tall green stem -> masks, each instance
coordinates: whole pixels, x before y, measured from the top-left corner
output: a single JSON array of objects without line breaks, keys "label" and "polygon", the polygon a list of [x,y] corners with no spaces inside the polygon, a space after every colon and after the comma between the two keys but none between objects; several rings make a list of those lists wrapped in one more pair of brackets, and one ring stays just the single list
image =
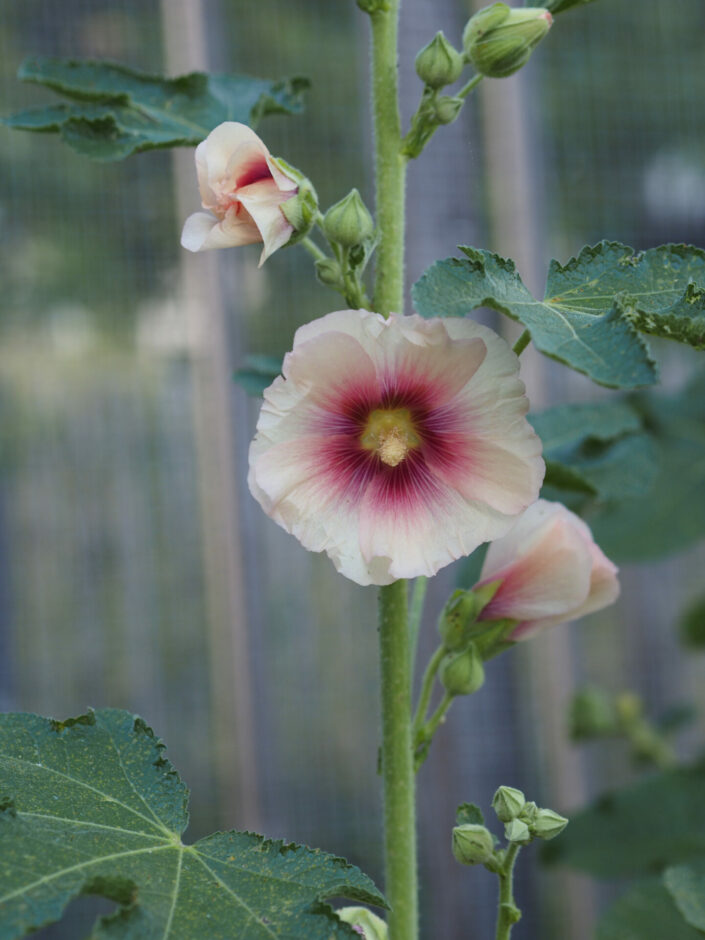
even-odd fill
[{"label": "tall green stem", "polygon": [[415,802],[415,785],[411,731],[411,676],[407,619],[407,582],[400,580],[380,589],[379,606],[382,718],[382,770],[384,790],[385,893],[391,908],[388,918],[390,940],[416,940],[418,933]]},{"label": "tall green stem", "polygon": [[[416,940],[418,933],[416,849],[415,786],[411,735],[411,663],[407,608],[407,585],[405,580],[380,588],[380,640],[382,719],[382,768],[384,789],[385,893],[391,908],[388,919],[390,940]],[[401,125],[398,100],[398,25],[400,0],[388,0],[384,7],[371,14],[372,46],[372,98],[375,144],[376,208],[379,236],[373,309],[386,317],[392,311],[403,313],[404,279],[404,211],[406,159],[401,153]]]},{"label": "tall green stem", "polygon": [[401,154],[401,124],[398,101],[398,73],[397,69],[399,0],[388,0],[387,9],[371,14],[372,42],[372,90],[375,145],[376,207],[380,238],[376,255],[376,281],[373,302],[374,310],[386,316],[392,311],[403,312],[404,264],[405,179],[407,158]]}]

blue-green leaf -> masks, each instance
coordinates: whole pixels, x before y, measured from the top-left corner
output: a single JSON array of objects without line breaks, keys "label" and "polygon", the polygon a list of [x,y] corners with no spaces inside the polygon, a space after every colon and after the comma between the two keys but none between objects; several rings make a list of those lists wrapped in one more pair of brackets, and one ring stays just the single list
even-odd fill
[{"label": "blue-green leaf", "polygon": [[154,940],[158,938],[189,940],[200,937],[247,940],[328,940],[357,937],[352,927],[341,922],[323,900],[336,896],[383,906],[385,901],[368,878],[344,860],[306,847],[286,844],[246,832],[219,832],[189,846],[180,837],[187,824],[188,791],[163,753],[164,747],[142,720],[126,712],[106,709],[61,723],[28,714],[0,715],[0,940],[15,940],[61,918],[66,905],[80,894],[96,894],[117,902],[119,911],[99,922],[93,936],[102,940]]},{"label": "blue-green leaf", "polygon": [[252,354],[245,357],[244,365],[235,371],[234,380],[245,389],[249,396],[259,397],[281,372],[281,360],[276,357],[263,354]]},{"label": "blue-green leaf", "polygon": [[547,845],[543,855],[547,860],[569,866],[603,878],[650,874],[661,871],[666,866],[705,856],[705,767],[702,763],[691,767],[660,772],[619,791],[605,795],[590,807],[575,815],[571,814],[571,823],[561,839]]},{"label": "blue-green leaf", "polygon": [[693,863],[670,867],[664,872],[663,881],[679,911],[691,926],[705,932],[705,860],[701,859]]},{"label": "blue-green leaf", "polygon": [[617,287],[600,312],[583,310],[573,297],[562,297],[557,291],[557,267],[553,261],[546,297],[543,301],[536,300],[522,282],[512,262],[485,250],[461,247],[466,257],[462,259],[447,259],[432,266],[413,287],[413,296],[417,310],[424,316],[464,316],[477,307],[488,306],[520,321],[530,331],[533,342],[540,351],[587,375],[596,382],[612,387],[629,388],[653,384],[657,379],[656,367],[633,322],[632,300]]},{"label": "blue-green leaf", "polygon": [[601,403],[589,403],[558,406],[530,416],[530,421],[542,440],[546,471],[545,485],[606,500],[642,496],[650,491],[657,473],[657,455],[655,443],[644,430],[642,417],[626,400],[614,400]]},{"label": "blue-green leaf", "polygon": [[275,113],[297,114],[302,108],[302,93],[309,83],[300,78],[277,82],[236,75],[209,75],[197,72],[171,79],[108,62],[37,57],[26,60],[17,74],[22,80],[43,85],[65,96],[72,102],[20,111],[2,120],[7,126],[18,129],[58,133],[75,150],[96,160],[117,160],[144,150],[198,144],[214,127],[225,121],[239,121],[254,127],[264,115]]},{"label": "blue-green leaf", "polygon": [[463,316],[476,307],[489,306],[522,322],[539,350],[607,386],[627,388],[654,384],[658,374],[640,333],[672,339],[700,349],[705,348],[705,251],[690,246],[668,245],[639,252],[616,242],[604,242],[585,248],[565,265],[551,261],[544,300],[536,300],[522,282],[512,262],[484,250],[461,248],[467,258],[442,260],[430,268],[412,289],[417,308],[423,316]]},{"label": "blue-green leaf", "polygon": [[660,879],[656,877],[637,882],[629,891],[612,905],[600,921],[597,932],[597,940],[702,940],[702,935],[686,923]]}]

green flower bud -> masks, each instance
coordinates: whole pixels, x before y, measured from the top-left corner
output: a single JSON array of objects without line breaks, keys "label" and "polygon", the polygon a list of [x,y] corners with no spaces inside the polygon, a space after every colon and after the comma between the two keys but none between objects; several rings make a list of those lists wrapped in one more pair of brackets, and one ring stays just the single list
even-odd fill
[{"label": "green flower bud", "polygon": [[366,908],[351,906],[336,910],[335,912],[340,920],[360,929],[365,940],[387,940],[388,936],[388,928],[386,923],[380,918]]},{"label": "green flower bud", "polygon": [[532,837],[529,828],[526,823],[517,818],[515,818],[506,823],[505,828],[505,836],[508,841],[517,843],[526,844],[530,842]]},{"label": "green flower bud", "polygon": [[452,848],[453,854],[457,861],[465,865],[483,864],[490,860],[494,853],[494,840],[492,835],[486,827],[476,824],[466,824],[452,828]]},{"label": "green flower bud", "polygon": [[549,30],[552,22],[551,12],[541,7],[510,8],[506,3],[497,2],[475,14],[466,25],[463,36],[463,44],[466,57],[482,75],[495,78],[507,77],[522,67],[528,60],[533,50]]},{"label": "green flower bud", "polygon": [[447,692],[452,696],[466,695],[474,693],[483,685],[485,677],[483,664],[474,644],[470,644],[465,651],[448,653],[441,661],[439,669],[439,678]]},{"label": "green flower bud", "polygon": [[344,247],[351,247],[359,245],[371,237],[374,231],[374,222],[357,189],[352,189],[348,195],[328,209],[323,220],[323,229],[329,241],[340,244]]},{"label": "green flower bud", "polygon": [[288,245],[292,245],[307,235],[312,226],[318,210],[318,200],[316,192],[311,182],[303,173],[280,158],[273,158],[273,162],[275,162],[284,174],[298,183],[298,191],[296,195],[282,204],[280,209],[288,221],[294,228],[294,232],[289,240]]},{"label": "green flower bud", "polygon": [[453,83],[459,78],[464,66],[463,57],[448,41],[440,30],[436,35],[417,55],[415,61],[416,74],[429,88],[438,89]]},{"label": "green flower bud", "polygon": [[519,815],[519,818],[526,823],[530,828],[535,820],[538,812],[538,808],[535,802],[531,801],[526,802]]},{"label": "green flower bud", "polygon": [[616,714],[613,702],[609,696],[601,690],[596,688],[585,688],[576,693],[571,704],[570,717],[570,735],[575,740],[587,739],[616,733],[617,728]]},{"label": "green flower bud", "polygon": [[520,790],[515,788],[504,786],[500,786],[495,793],[492,802],[493,808],[498,818],[502,822],[507,823],[520,815],[526,803],[524,793]]},{"label": "green flower bud", "polygon": [[320,283],[333,288],[338,288],[342,282],[342,272],[341,267],[337,260],[333,258],[326,258],[315,261],[316,276]]},{"label": "green flower bud", "polygon": [[435,101],[434,106],[434,115],[438,124],[446,125],[455,121],[463,106],[464,102],[462,98],[456,97],[442,96]]},{"label": "green flower bud", "polygon": [[537,811],[536,817],[531,826],[531,830],[535,836],[548,840],[553,838],[561,833],[568,824],[569,820],[552,810],[542,808]]}]

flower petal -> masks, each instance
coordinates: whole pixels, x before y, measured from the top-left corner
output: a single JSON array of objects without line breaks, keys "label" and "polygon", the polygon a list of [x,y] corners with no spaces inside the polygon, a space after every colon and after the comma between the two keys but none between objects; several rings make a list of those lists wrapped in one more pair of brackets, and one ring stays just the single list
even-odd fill
[{"label": "flower petal", "polygon": [[288,242],[294,230],[279,207],[284,202],[293,196],[294,192],[282,193],[273,179],[258,181],[243,188],[237,192],[238,199],[247,210],[260,232],[264,245],[259,264],[261,265],[273,252]]},{"label": "flower petal", "polygon": [[188,250],[195,252],[205,250],[250,244],[261,240],[259,231],[253,223],[247,217],[240,221],[231,220],[228,216],[220,221],[209,213],[197,212],[188,217],[184,225],[181,238],[181,245]]}]

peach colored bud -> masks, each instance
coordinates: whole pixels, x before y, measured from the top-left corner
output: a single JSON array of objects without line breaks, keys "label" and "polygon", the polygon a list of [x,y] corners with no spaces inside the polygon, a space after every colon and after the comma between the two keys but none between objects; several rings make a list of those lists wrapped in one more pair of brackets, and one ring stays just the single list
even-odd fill
[{"label": "peach colored bud", "polygon": [[511,636],[511,640],[522,640],[549,626],[576,619],[613,603],[619,595],[618,570],[594,542],[590,529],[581,519],[560,503],[539,500],[528,508],[508,533],[490,545],[481,574],[480,584],[501,580],[500,586],[481,614],[483,620],[511,619],[519,622]]},{"label": "peach colored bud", "polygon": [[276,250],[286,244],[294,232],[294,227],[279,207],[298,193],[298,182],[285,173],[256,133],[247,126],[236,122],[225,122],[214,129],[197,147],[195,155],[198,181],[204,212],[193,213],[185,222],[181,240],[182,246],[191,252],[264,242],[260,265]]}]

